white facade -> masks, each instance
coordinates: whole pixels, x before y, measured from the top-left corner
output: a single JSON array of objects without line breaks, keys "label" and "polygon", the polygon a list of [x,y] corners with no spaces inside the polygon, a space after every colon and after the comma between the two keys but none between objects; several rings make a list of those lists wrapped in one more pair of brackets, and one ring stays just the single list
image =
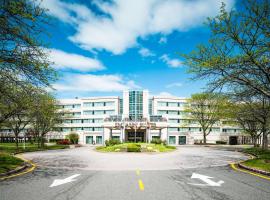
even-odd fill
[{"label": "white facade", "polygon": [[[150,142],[154,138],[159,138],[166,141],[171,145],[193,144],[199,142],[204,138],[198,124],[188,118],[188,115],[183,111],[186,103],[186,98],[174,97],[158,97],[160,96],[149,97],[148,90],[143,91],[123,91],[123,97],[96,97],[76,99],[65,99],[59,100],[59,105],[60,109],[68,113],[63,121],[63,124],[59,125],[61,132],[57,133],[53,132],[48,135],[48,138],[63,138],[71,132],[76,132],[80,135],[79,143],[84,144],[104,144],[104,141],[111,138],[118,139],[122,141]],[[207,143],[214,143],[217,141],[229,141],[229,137],[232,136],[239,140],[241,133],[239,128],[225,125],[220,122],[213,127],[211,133],[207,137]]]}]

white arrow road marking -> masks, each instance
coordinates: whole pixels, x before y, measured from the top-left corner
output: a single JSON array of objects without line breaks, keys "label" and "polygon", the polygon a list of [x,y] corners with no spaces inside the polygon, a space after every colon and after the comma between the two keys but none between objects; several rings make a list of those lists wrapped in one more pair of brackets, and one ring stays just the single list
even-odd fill
[{"label": "white arrow road marking", "polygon": [[216,182],[210,179],[214,178],[212,177],[203,175],[195,173],[193,173],[191,177],[191,179],[199,179],[206,183],[207,184],[200,184],[192,183],[188,183],[188,184],[200,186],[211,186],[215,187],[215,186],[219,187],[225,182],[221,180],[217,182]]},{"label": "white arrow road marking", "polygon": [[61,185],[67,183],[72,182],[77,180],[78,179],[74,179],[79,176],[80,176],[80,174],[77,174],[73,175],[67,178],[63,179],[57,179],[53,181],[53,183],[48,187],[53,187]]}]

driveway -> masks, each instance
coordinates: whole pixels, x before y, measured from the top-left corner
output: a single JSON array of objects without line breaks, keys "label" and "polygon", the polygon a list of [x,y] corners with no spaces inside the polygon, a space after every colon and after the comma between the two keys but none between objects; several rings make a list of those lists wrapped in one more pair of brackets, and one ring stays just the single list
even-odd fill
[{"label": "driveway", "polygon": [[23,156],[28,159],[32,160],[40,166],[52,168],[70,168],[74,169],[111,171],[120,170],[134,170],[138,169],[143,170],[164,170],[179,169],[202,168],[217,166],[224,166],[229,164],[229,163],[247,159],[248,157],[240,153],[231,151],[213,149],[212,148],[192,146],[186,147],[178,147],[177,151],[166,153],[102,153],[95,151],[93,147],[85,147],[65,150],[27,153]]},{"label": "driveway", "polygon": [[269,199],[270,195],[270,181],[244,173],[232,170],[227,164],[248,158],[239,152],[221,150],[205,147],[190,146],[192,147],[183,146],[173,152],[167,153],[98,153],[90,147],[85,147],[74,149],[28,153],[23,156],[29,159],[31,159],[39,165],[34,172],[15,178],[0,182],[0,200],[51,200],[102,200],[106,199],[113,200],[145,199],[146,200],[196,199],[208,200],[212,199],[229,200],[247,200]]}]

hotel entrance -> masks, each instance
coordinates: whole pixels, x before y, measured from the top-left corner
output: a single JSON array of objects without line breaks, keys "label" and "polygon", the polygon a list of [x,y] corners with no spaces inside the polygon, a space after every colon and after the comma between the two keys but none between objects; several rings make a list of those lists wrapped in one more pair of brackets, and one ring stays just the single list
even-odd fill
[{"label": "hotel entrance", "polygon": [[144,139],[146,139],[145,134],[147,132],[139,130],[135,132],[134,130],[131,131],[127,131],[126,134],[126,141],[129,142],[143,142],[147,141]]}]

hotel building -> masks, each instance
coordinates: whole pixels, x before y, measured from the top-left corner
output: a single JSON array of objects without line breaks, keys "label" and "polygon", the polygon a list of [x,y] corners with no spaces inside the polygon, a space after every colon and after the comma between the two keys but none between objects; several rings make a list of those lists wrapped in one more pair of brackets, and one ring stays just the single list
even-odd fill
[{"label": "hotel building", "polygon": [[[190,119],[188,113],[184,112],[187,99],[178,97],[150,96],[147,90],[141,91],[124,91],[122,97],[115,96],[105,97],[76,98],[74,99],[60,99],[58,105],[60,110],[65,111],[65,116],[62,124],[58,128],[59,132],[52,132],[47,135],[48,139],[56,139],[65,138],[65,136],[72,132],[79,134],[79,144],[95,144],[104,145],[105,140],[114,139],[119,139],[120,141],[145,142],[151,142],[152,139],[159,138],[166,141],[171,145],[179,145],[199,143],[203,138],[200,126],[195,121]],[[216,141],[225,141],[229,144],[238,143],[246,143],[249,138],[243,135],[238,127],[234,127],[224,122],[219,122],[212,127],[211,132],[207,137],[207,143],[216,143]]]}]

